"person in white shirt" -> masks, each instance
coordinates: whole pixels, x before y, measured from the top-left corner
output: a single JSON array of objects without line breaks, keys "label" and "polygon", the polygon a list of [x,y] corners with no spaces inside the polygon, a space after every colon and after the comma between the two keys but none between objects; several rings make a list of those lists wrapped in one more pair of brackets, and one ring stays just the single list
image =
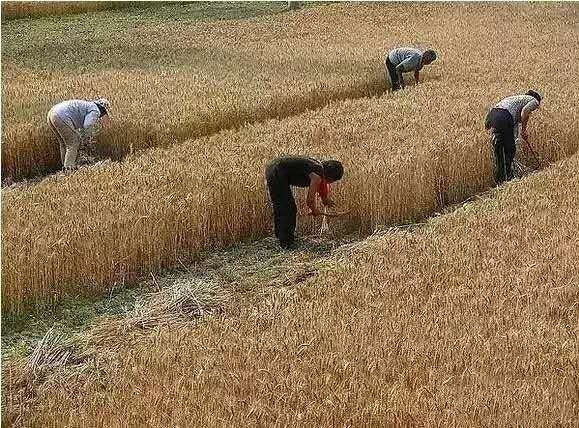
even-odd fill
[{"label": "person in white shirt", "polygon": [[404,89],[405,85],[403,77],[403,73],[414,71],[415,83],[418,84],[419,80],[419,73],[422,69],[424,65],[428,65],[437,59],[436,51],[429,49],[423,52],[419,49],[408,47],[392,49],[387,56],[385,62],[386,67],[388,72],[392,87],[392,92],[401,88]]},{"label": "person in white shirt", "polygon": [[78,154],[78,150],[83,139],[90,138],[97,122],[107,120],[110,116],[110,103],[105,97],[91,101],[77,99],[64,101],[52,107],[49,111],[47,117],[47,121],[50,127],[57,137],[60,147],[61,162],[65,171],[69,171],[76,168]]},{"label": "person in white shirt", "polygon": [[516,152],[516,148],[515,139],[518,132],[519,124],[521,125],[520,137],[526,141],[528,137],[527,134],[527,125],[531,112],[539,108],[542,98],[540,94],[533,90],[529,90],[526,94],[511,96],[502,100],[493,107],[486,116],[485,125],[485,129],[491,130],[492,136],[492,142],[495,154],[496,167],[495,179],[498,185],[505,181],[513,179],[512,165]]}]

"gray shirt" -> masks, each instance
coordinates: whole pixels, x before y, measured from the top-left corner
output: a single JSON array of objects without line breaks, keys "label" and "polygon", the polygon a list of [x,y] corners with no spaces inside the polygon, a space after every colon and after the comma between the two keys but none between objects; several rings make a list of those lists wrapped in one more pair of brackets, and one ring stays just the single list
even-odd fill
[{"label": "gray shirt", "polygon": [[63,120],[72,122],[74,129],[88,129],[96,123],[100,117],[100,110],[94,102],[82,100],[67,100],[55,105],[51,110],[54,112]]},{"label": "gray shirt", "polygon": [[495,107],[507,110],[513,118],[514,124],[520,123],[521,119],[521,115],[523,110],[530,112],[538,108],[539,108],[539,103],[535,97],[528,95],[514,95],[506,98],[500,101]]},{"label": "gray shirt", "polygon": [[402,72],[417,71],[421,70],[423,66],[422,61],[422,51],[418,49],[414,48],[403,47],[401,48],[393,49],[388,55],[389,60],[396,68],[401,70]]}]

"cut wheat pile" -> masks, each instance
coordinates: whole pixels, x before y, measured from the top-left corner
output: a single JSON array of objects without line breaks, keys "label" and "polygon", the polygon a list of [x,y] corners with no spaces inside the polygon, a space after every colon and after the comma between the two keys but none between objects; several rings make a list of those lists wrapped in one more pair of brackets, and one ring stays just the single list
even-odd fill
[{"label": "cut wheat pile", "polygon": [[[577,27],[572,24],[574,6],[508,5],[504,6],[470,5],[458,6],[422,5],[433,17],[414,29],[441,52],[441,61],[421,86],[380,98],[336,103],[327,108],[288,119],[272,121],[187,142],[166,150],[156,149],[122,163],[113,163],[86,170],[56,182],[45,182],[30,188],[3,192],[3,309],[16,312],[32,304],[43,305],[73,293],[94,294],[109,289],[114,283],[131,281],[138,275],[192,258],[201,250],[219,247],[242,239],[263,236],[270,230],[270,215],[263,180],[264,163],[281,153],[302,154],[343,160],[346,177],[336,189],[337,199],[349,215],[339,223],[333,220],[335,230],[371,230],[378,224],[403,222],[424,217],[448,203],[458,201],[492,185],[492,159],[482,121],[487,108],[504,95],[540,85],[546,100],[533,118],[529,131],[536,149],[547,162],[560,159],[577,150],[579,131],[577,116],[579,62],[569,59],[579,51]],[[331,8],[336,25],[348,27],[348,22],[367,22],[356,34],[374,50],[369,56],[376,58],[383,51],[371,43],[388,32],[384,13],[392,6],[341,6]],[[505,12],[516,12],[508,35],[488,39],[489,32],[501,26]],[[521,44],[531,30],[537,34],[532,51]],[[506,58],[518,58],[507,63],[493,53],[500,46]],[[314,231],[311,219],[300,224],[301,231]],[[552,60],[560,64],[555,71],[551,66]]]}]

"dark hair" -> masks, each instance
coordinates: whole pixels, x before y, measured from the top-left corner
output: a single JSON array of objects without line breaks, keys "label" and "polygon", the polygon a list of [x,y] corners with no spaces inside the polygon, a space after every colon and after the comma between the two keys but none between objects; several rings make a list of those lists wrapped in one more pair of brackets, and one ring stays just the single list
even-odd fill
[{"label": "dark hair", "polygon": [[102,117],[108,114],[107,110],[100,104],[95,102],[98,108],[100,113],[100,117]]},{"label": "dark hair", "polygon": [[426,50],[423,54],[423,58],[426,58],[430,60],[429,62],[431,62],[437,59],[437,55],[435,51],[430,49],[428,50]]},{"label": "dark hair", "polygon": [[526,92],[526,95],[529,95],[533,97],[540,103],[542,99],[541,95],[537,92],[533,90],[530,90]]},{"label": "dark hair", "polygon": [[332,182],[340,180],[343,176],[344,170],[341,162],[334,160],[329,160],[327,161],[323,161],[322,164],[324,171],[324,177],[328,182]]}]

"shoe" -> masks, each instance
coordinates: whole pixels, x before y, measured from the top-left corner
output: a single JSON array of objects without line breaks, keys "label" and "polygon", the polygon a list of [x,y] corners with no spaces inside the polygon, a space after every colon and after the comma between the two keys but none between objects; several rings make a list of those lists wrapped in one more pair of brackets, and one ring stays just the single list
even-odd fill
[{"label": "shoe", "polygon": [[296,248],[296,245],[294,241],[280,241],[280,245],[282,249],[287,250],[291,250]]}]

